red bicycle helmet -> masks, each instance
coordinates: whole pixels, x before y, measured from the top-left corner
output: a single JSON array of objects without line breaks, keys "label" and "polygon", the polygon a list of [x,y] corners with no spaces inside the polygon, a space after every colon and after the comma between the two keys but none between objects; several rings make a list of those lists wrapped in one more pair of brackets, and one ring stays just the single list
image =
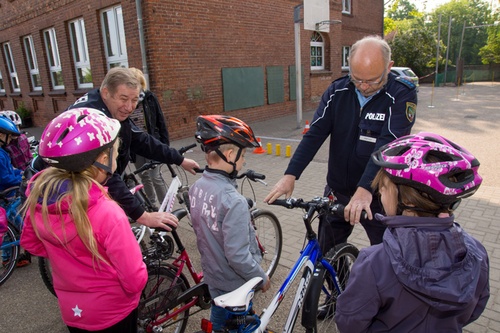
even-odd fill
[{"label": "red bicycle helmet", "polygon": [[94,163],[99,154],[106,149],[111,147],[118,136],[120,128],[120,124],[118,120],[110,118],[100,111],[88,108],[76,108],[64,112],[52,120],[45,129],[41,137],[39,147],[39,154],[46,162],[52,166],[70,171],[77,172],[84,170]]},{"label": "red bicycle helmet", "polygon": [[195,134],[195,138],[201,145],[203,151],[207,152],[217,149],[220,145],[227,144],[234,144],[242,148],[252,148],[259,147],[259,144],[251,128],[246,123],[235,117],[219,115],[205,115],[197,117],[197,130]]},{"label": "red bicycle helmet", "polygon": [[382,147],[372,154],[373,161],[387,172],[394,183],[403,185],[407,185],[429,194],[435,200],[442,203],[451,203],[472,195],[480,186],[482,179],[478,173],[479,161],[466,149],[439,135],[426,132],[421,132],[417,134],[402,137]]}]

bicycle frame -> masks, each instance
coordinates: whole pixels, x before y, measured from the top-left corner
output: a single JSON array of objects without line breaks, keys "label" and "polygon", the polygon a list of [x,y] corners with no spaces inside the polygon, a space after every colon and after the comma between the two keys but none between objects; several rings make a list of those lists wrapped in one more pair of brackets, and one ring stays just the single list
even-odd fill
[{"label": "bicycle frame", "polygon": [[326,269],[335,277],[334,287],[339,291],[339,286],[334,269],[327,261],[323,260],[320,248],[319,243],[316,239],[310,239],[302,251],[298,259],[290,271],[288,275],[270,303],[260,316],[261,323],[258,329],[259,333],[265,332],[267,326],[272,316],[279,306],[287,292],[297,276],[306,265],[309,268],[301,279],[294,298],[289,314],[282,332],[292,332],[298,313],[304,302],[305,296],[312,278],[318,264],[322,265]]}]

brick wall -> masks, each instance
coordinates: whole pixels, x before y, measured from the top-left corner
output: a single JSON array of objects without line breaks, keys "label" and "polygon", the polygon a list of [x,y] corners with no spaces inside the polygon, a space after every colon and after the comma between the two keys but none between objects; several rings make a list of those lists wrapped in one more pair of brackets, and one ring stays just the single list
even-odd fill
[{"label": "brick wall", "polygon": [[[288,67],[295,64],[293,11],[299,0],[264,0],[242,1],[214,0],[201,1],[197,0],[168,1],[162,0],[142,0],[143,21],[150,87],[158,96],[167,120],[172,139],[191,136],[194,131],[194,120],[198,114],[223,113],[222,68],[260,66],[283,66],[285,99],[283,103],[267,104],[267,91],[264,106],[231,111],[230,114],[249,122],[254,122],[296,112],[296,101],[290,101]],[[106,67],[99,14],[99,10],[121,3],[108,0],[52,0],[10,1],[0,0],[0,9],[5,20],[0,21],[0,43],[11,42],[22,91],[20,95],[12,94],[3,52],[0,61],[6,92],[0,99],[6,108],[13,108],[16,102],[23,101],[29,109],[35,110],[34,121],[37,126],[43,126],[59,112],[63,110],[85,92],[77,89],[67,24],[72,19],[84,17],[94,87],[98,87],[106,72]],[[315,109],[318,99],[331,81],[342,74],[341,67],[342,45],[350,45],[356,40],[367,34],[382,32],[383,0],[352,0],[353,6],[352,16],[341,15],[341,0],[332,0],[330,18],[342,20],[342,24],[331,25],[329,34],[324,34],[326,49],[327,70],[322,73],[311,73],[309,66],[309,42],[312,32],[301,30],[301,47],[304,82],[304,111]],[[64,78],[65,90],[62,95],[51,90],[42,31],[50,26],[56,29]],[[129,66],[143,69],[135,4],[133,0],[121,1],[124,20]],[[22,45],[22,36],[33,34],[43,86],[43,95],[31,93],[30,82]]]}]

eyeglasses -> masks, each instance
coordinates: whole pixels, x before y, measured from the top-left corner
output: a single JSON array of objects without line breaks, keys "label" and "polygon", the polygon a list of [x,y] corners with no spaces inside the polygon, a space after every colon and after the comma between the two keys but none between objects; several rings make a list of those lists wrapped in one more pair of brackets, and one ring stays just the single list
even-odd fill
[{"label": "eyeglasses", "polygon": [[385,69],[383,73],[380,77],[379,80],[375,81],[371,80],[358,80],[353,77],[351,73],[349,73],[350,80],[353,84],[357,85],[366,84],[370,86],[376,86],[382,83],[387,72]]}]

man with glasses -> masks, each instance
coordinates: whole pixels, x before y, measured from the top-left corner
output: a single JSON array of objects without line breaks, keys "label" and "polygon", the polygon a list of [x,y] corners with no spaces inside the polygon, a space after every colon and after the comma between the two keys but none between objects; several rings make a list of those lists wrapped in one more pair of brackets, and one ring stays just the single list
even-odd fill
[{"label": "man with glasses", "polygon": [[[365,229],[372,245],[381,243],[385,227],[373,220],[373,214],[383,212],[378,199],[374,198],[370,185],[379,168],[370,159],[371,152],[401,136],[409,134],[414,123],[417,101],[416,85],[406,80],[398,78],[390,72],[392,66],[390,46],[378,36],[368,36],[353,44],[349,58],[350,70],[349,74],[334,81],[323,95],[308,132],[304,135],[284,174],[264,200],[270,203],[284,194],[288,199],[292,194],[296,182],[327,138],[330,137],[327,181],[324,196],[333,195],[346,206],[343,219],[330,216],[320,221],[318,234],[323,254],[336,245],[347,241],[355,223],[361,223]],[[367,218],[361,217],[364,210],[367,214]]]}]

